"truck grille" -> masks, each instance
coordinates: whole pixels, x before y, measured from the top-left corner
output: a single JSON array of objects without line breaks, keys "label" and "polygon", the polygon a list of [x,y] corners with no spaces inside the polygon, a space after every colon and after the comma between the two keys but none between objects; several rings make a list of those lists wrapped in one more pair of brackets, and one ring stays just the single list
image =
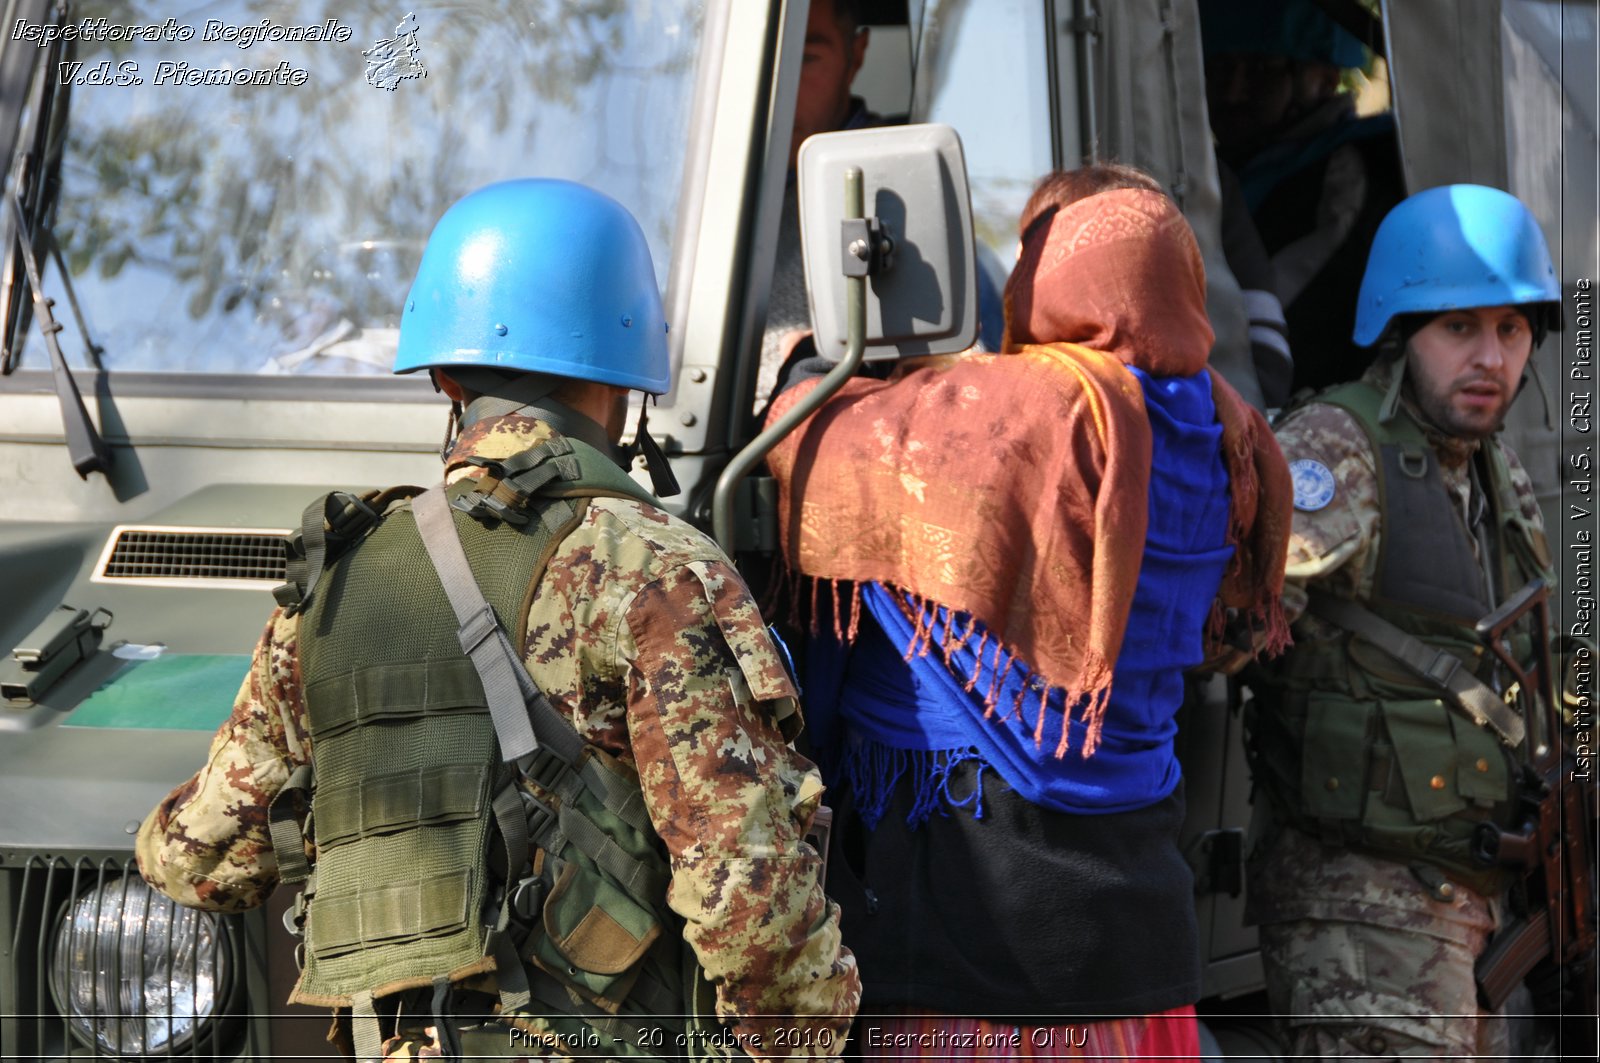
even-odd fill
[{"label": "truck grille", "polygon": [[287,560],[284,530],[264,529],[186,528],[167,526],[125,526],[114,528],[92,577],[97,582],[153,586],[186,587],[259,588],[285,582]]},{"label": "truck grille", "polygon": [[238,1014],[242,1006],[245,956],[241,918],[181,909],[143,884],[131,857],[75,858],[32,856],[0,867],[0,928],[9,919],[7,975],[0,987],[0,1058],[15,1059],[236,1058],[247,1031]]}]

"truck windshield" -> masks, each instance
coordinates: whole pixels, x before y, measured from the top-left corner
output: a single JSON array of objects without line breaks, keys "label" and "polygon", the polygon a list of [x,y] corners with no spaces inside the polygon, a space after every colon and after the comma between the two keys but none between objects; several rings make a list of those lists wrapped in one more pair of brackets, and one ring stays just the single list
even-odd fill
[{"label": "truck windshield", "polygon": [[[688,129],[703,4],[694,0],[493,0],[469,5],[315,0],[291,2],[120,2],[73,3],[60,28],[77,31],[58,70],[50,70],[57,116],[67,116],[53,229],[103,368],[109,371],[224,374],[379,374],[392,364],[401,305],[432,225],[450,203],[474,188],[505,178],[541,176],[581,180],[617,198],[636,214],[650,242],[659,279],[667,280]],[[85,345],[73,316],[59,311],[68,362],[83,364]],[[35,329],[22,351],[23,368],[48,367],[48,354]],[[37,45],[53,29],[28,24],[9,34],[8,47]],[[65,311],[61,279],[51,262],[43,283]]]}]

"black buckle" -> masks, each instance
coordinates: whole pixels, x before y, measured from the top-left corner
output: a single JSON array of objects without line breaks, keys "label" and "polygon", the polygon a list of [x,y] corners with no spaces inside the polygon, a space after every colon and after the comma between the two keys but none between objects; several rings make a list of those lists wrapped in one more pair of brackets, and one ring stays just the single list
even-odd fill
[{"label": "black buckle", "polygon": [[473,455],[465,458],[465,464],[487,470],[491,476],[497,479],[501,477],[504,471],[500,459],[496,459],[478,455]]},{"label": "black buckle", "polygon": [[536,846],[545,832],[557,822],[559,813],[556,808],[524,789],[519,790],[528,826],[528,834],[530,841]]},{"label": "black buckle", "polygon": [[525,778],[537,784],[544,792],[555,793],[562,777],[568,766],[546,746],[542,745],[527,758],[527,763],[518,765]]},{"label": "black buckle", "polygon": [[541,911],[544,900],[545,884],[538,876],[528,876],[518,882],[512,887],[507,906],[511,919],[525,925],[532,925]]},{"label": "black buckle", "polygon": [[[378,521],[380,515],[362,497],[343,492],[337,492],[330,497],[329,512],[326,516],[329,536],[340,539],[347,539],[362,532],[365,528]],[[333,511],[333,502],[340,503],[338,510]]]},{"label": "black buckle", "polygon": [[486,494],[478,492],[472,492],[458,497],[453,501],[453,507],[479,520],[497,520],[519,526],[527,523],[528,519],[526,514]]}]

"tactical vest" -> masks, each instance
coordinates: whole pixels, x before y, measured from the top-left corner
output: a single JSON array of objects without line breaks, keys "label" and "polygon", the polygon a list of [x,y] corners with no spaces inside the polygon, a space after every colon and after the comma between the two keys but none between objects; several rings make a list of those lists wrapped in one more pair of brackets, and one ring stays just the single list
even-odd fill
[{"label": "tactical vest", "polygon": [[[635,771],[584,741],[553,709],[532,713],[541,749],[518,765],[503,764],[485,685],[463,648],[458,621],[421,537],[412,504],[401,503],[380,514],[344,495],[309,508],[305,527],[338,540],[324,574],[316,560],[299,562],[301,585],[284,596],[303,609],[298,650],[314,755],[272,807],[273,833],[284,881],[307,881],[291,915],[304,930],[303,970],[290,1002],[353,1007],[358,1057],[376,1051],[374,1001],[404,990],[434,987],[435,1002],[464,979],[495,971],[504,1013],[525,1029],[555,1037],[566,1054],[658,1057],[714,1051],[699,1017],[710,1014],[710,992],[665,900],[671,869],[648,818]],[[475,581],[517,648],[524,644],[528,610],[546,563],[596,495],[651,499],[609,460],[583,443],[559,437],[503,462],[481,461],[491,475],[447,488],[451,517]],[[308,793],[311,810],[302,836],[314,842],[314,867],[306,866],[287,798]],[[370,518],[352,525],[337,515],[364,509]]]},{"label": "tactical vest", "polygon": [[[1287,655],[1250,677],[1255,697],[1245,714],[1252,775],[1275,817],[1324,840],[1393,859],[1445,867],[1482,890],[1496,890],[1505,882],[1504,873],[1472,861],[1471,832],[1484,821],[1512,830],[1519,770],[1527,748],[1512,749],[1462,711],[1439,686],[1410,672],[1382,650],[1346,633],[1327,639],[1301,638]],[[1361,381],[1329,389],[1314,400],[1347,409],[1364,429],[1378,470],[1379,550],[1372,597],[1363,604],[1373,613],[1426,645],[1450,653],[1481,682],[1493,682],[1492,661],[1474,631],[1475,624],[1501,600],[1534,578],[1550,576],[1548,551],[1541,530],[1522,515],[1504,453],[1490,440],[1475,455],[1488,508],[1483,561],[1474,554],[1474,539],[1443,483],[1436,456],[1419,427],[1404,410],[1385,425],[1378,420],[1383,393]]]}]

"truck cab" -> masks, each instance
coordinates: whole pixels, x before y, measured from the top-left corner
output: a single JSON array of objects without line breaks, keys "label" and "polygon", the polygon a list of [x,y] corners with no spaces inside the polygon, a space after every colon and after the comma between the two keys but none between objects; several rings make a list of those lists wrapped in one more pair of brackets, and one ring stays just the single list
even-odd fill
[{"label": "truck cab", "polygon": [[[325,1013],[283,1006],[296,972],[293,938],[279,925],[291,891],[280,888],[264,910],[219,915],[177,909],[142,885],[133,864],[133,831],[152,807],[203,763],[285,576],[285,540],[308,502],[327,490],[435,483],[448,406],[423,379],[390,376],[402,303],[432,224],[453,200],[494,180],[543,175],[586,182],[626,204],[648,236],[669,319],[674,386],[648,414],[685,490],[668,507],[707,527],[717,473],[758,430],[755,363],[768,313],[807,20],[807,0],[500,0],[467,6],[226,0],[177,12],[170,4],[8,0],[0,56],[0,155],[7,166],[0,212],[0,654],[8,658],[0,713],[0,1056],[43,1059],[184,1056],[238,1060],[324,1053]],[[964,142],[979,268],[998,291],[1016,254],[1016,217],[1040,175],[1086,158],[1118,158],[1156,173],[1192,222],[1205,254],[1217,368],[1258,405],[1243,298],[1221,251],[1221,192],[1206,107],[1195,0],[876,0],[863,6],[872,38],[857,89],[880,114],[953,126]],[[1395,115],[1408,189],[1472,179],[1521,194],[1544,223],[1568,285],[1596,255],[1593,219],[1561,203],[1595,184],[1592,150],[1561,155],[1564,143],[1594,144],[1595,8],[1570,0],[1486,0],[1465,12],[1442,0],[1377,6],[1388,62],[1373,73]],[[1258,1024],[1228,1035],[1228,1012],[1263,1012],[1253,931],[1243,924],[1241,848],[1250,792],[1226,681],[1197,692],[1181,737],[1216,1051],[1264,1044]],[[1562,440],[1525,399],[1511,426],[1554,527],[1561,527]],[[1555,336],[1537,354],[1554,400],[1568,340]],[[771,541],[752,520],[729,546],[759,565]]]}]

